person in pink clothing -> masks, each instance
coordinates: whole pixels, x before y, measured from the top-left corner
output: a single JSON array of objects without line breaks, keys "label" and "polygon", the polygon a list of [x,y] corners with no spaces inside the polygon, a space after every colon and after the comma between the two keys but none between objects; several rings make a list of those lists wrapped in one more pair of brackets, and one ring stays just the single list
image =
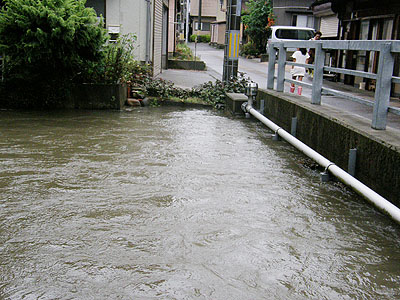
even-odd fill
[{"label": "person in pink clothing", "polygon": [[[303,64],[307,64],[310,56],[307,52],[307,49],[303,48],[300,49],[298,48],[299,49],[292,54],[293,62],[295,62]],[[305,67],[296,66],[292,66],[291,75],[292,75],[292,79],[300,81],[302,81],[302,80],[305,75],[305,71],[306,73]],[[292,83],[291,85],[290,92],[294,94],[295,87],[296,86]],[[302,88],[300,85],[298,88],[298,93],[300,96],[302,92]]]}]

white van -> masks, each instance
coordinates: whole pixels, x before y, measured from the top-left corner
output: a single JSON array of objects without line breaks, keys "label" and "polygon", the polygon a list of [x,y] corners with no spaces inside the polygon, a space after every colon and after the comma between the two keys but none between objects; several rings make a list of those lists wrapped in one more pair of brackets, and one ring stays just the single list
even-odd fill
[{"label": "white van", "polygon": [[[271,42],[287,41],[302,40],[309,40],[314,37],[316,30],[312,28],[303,27],[289,26],[271,26],[271,29],[266,48],[268,54],[268,47]],[[286,49],[289,51],[294,51],[297,49]]]}]

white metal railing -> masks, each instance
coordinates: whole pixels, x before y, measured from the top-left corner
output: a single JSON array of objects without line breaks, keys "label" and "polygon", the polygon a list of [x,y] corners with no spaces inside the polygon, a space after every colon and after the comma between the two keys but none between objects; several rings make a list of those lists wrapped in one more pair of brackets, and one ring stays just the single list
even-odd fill
[{"label": "white metal railing", "polygon": [[[400,53],[400,41],[386,40],[363,41],[359,40],[344,41],[330,40],[324,41],[297,41],[277,42],[271,43],[268,51],[269,57],[267,87],[269,89],[274,89],[274,80],[277,80],[276,91],[284,92],[284,81],[292,83],[312,89],[311,104],[321,105],[321,96],[323,92],[344,98],[373,107],[372,123],[371,127],[375,129],[382,130],[386,129],[387,117],[388,112],[394,113],[400,115],[400,109],[389,106],[392,83],[400,83],[400,77],[393,76],[394,60],[394,53]],[[363,71],[340,68],[329,67],[324,65],[325,59],[325,52],[328,50],[350,50],[373,51],[379,52],[379,61],[377,74]],[[337,73],[372,79],[376,80],[375,101],[373,102],[369,101],[364,98],[337,90],[323,87],[323,75],[324,71]],[[315,59],[313,65],[290,62],[286,62],[286,56],[287,48],[315,48]],[[285,65],[299,66],[314,69],[314,75],[312,84],[285,78]],[[275,64],[278,63],[278,73],[275,78]]]}]

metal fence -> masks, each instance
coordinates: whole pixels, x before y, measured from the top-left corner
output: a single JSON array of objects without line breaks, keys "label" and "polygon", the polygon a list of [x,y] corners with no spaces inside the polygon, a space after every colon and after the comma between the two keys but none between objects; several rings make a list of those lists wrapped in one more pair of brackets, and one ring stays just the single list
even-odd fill
[{"label": "metal fence", "polygon": [[[394,55],[400,52],[400,41],[385,40],[377,41],[362,41],[358,40],[346,41],[337,41],[330,40],[326,41],[298,41],[276,42],[271,44],[268,51],[269,57],[267,89],[274,89],[274,80],[277,79],[277,84],[276,91],[284,92],[284,82],[294,83],[301,86],[307,87],[312,89],[311,104],[321,105],[321,96],[324,92],[373,107],[372,123],[371,127],[375,129],[382,130],[386,129],[387,117],[388,112],[394,113],[400,115],[400,109],[389,106],[392,83],[400,83],[400,77],[393,76],[394,62]],[[373,73],[355,70],[325,66],[325,53],[329,50],[350,50],[373,51],[379,52],[379,60],[377,74]],[[329,88],[323,87],[323,77],[324,71],[355,76],[365,78],[376,79],[375,100],[373,102],[351,94]],[[313,65],[290,62],[286,62],[286,56],[287,48],[315,48],[315,59]],[[314,75],[312,84],[285,78],[285,65],[299,66],[314,69]],[[278,63],[277,77],[275,75],[275,64]]]}]

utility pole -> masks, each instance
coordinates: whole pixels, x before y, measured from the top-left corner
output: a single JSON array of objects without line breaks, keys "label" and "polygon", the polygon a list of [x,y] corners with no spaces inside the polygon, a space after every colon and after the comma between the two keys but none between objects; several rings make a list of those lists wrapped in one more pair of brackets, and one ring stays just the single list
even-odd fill
[{"label": "utility pole", "polygon": [[202,12],[202,0],[199,0],[199,4],[198,17],[198,30],[201,31],[202,29],[202,25],[201,21],[203,20],[201,20],[202,14],[201,16]]},{"label": "utility pole", "polygon": [[231,77],[237,77],[238,65],[239,54],[240,34],[241,12],[241,6],[242,0],[228,0],[227,4],[226,21],[225,44],[224,56],[223,73],[223,82],[227,82]]}]

